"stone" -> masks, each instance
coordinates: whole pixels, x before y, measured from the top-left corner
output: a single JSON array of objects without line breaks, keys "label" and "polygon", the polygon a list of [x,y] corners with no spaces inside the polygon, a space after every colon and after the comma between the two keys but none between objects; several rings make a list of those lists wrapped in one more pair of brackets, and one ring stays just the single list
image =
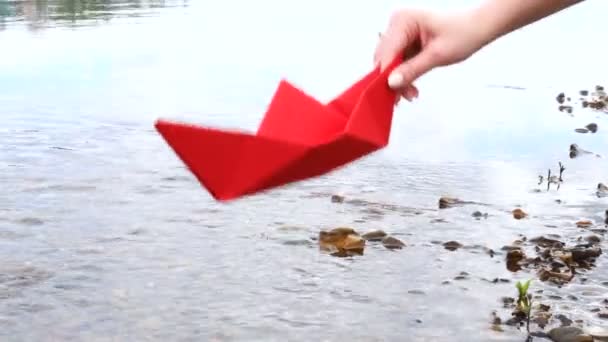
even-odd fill
[{"label": "stone", "polygon": [[591,221],[587,220],[582,220],[577,222],[576,223],[577,227],[580,228],[587,228],[592,226],[594,224]]},{"label": "stone", "polygon": [[558,314],[554,316],[556,319],[560,321],[562,327],[563,326],[569,326],[574,322],[563,314]]},{"label": "stone", "polygon": [[482,217],[487,219],[488,215],[487,213],[483,213],[479,211],[476,211],[472,213],[472,217],[477,218],[475,219],[479,219],[482,218]]},{"label": "stone", "polygon": [[387,233],[382,230],[373,230],[362,235],[361,237],[367,241],[380,241],[387,236]]},{"label": "stone", "polygon": [[512,213],[514,218],[519,220],[524,218],[528,216],[527,212],[526,214],[522,209],[518,208],[517,208],[512,211]]},{"label": "stone", "polygon": [[441,197],[439,200],[439,208],[442,209],[450,208],[455,206],[462,205],[463,203],[464,202],[456,198],[445,197]]},{"label": "stone", "polygon": [[560,327],[551,329],[548,334],[551,339],[556,342],[593,342],[593,337],[584,333],[582,329],[576,327],[568,326],[566,327]]},{"label": "stone", "polygon": [[464,246],[460,243],[456,241],[449,241],[444,243],[443,244],[444,248],[451,251],[454,251]]},{"label": "stone", "polygon": [[530,239],[529,241],[541,247],[563,247],[564,243],[558,240],[553,239],[542,236],[541,236]]},{"label": "stone", "polygon": [[331,202],[336,203],[343,203],[345,198],[343,197],[345,196],[336,195],[332,195],[331,198]]},{"label": "stone", "polygon": [[595,133],[596,133],[598,129],[598,125],[595,123],[590,123],[584,127],[590,131],[590,132]]},{"label": "stone", "polygon": [[585,260],[592,258],[596,258],[601,255],[602,251],[599,247],[598,248],[597,246],[588,248],[582,247],[576,247],[572,249],[571,248],[572,258],[575,262],[587,261]]},{"label": "stone", "polygon": [[344,227],[340,227],[327,231],[320,231],[318,239],[320,249],[331,253],[338,256],[362,255],[365,245],[365,240],[359,236],[360,235],[351,228]]},{"label": "stone", "polygon": [[532,320],[535,323],[542,329],[546,328],[544,327],[548,324],[550,317],[551,319],[552,314],[548,312],[538,312],[534,317]]},{"label": "stone", "polygon": [[597,327],[593,326],[595,327],[587,327],[585,330],[586,333],[594,337],[594,341],[608,341],[608,328]]},{"label": "stone", "polygon": [[386,236],[386,237],[382,239],[382,242],[383,246],[389,249],[400,249],[404,247],[405,247],[405,243],[404,243],[400,240],[391,236]]},{"label": "stone", "polygon": [[601,242],[601,238],[599,236],[595,235],[590,235],[585,237],[585,241],[586,241],[592,244],[599,244]]}]

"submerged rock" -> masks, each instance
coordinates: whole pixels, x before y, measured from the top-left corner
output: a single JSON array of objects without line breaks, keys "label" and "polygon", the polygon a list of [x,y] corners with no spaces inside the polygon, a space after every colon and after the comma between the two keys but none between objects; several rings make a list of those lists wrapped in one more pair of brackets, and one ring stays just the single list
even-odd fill
[{"label": "submerged rock", "polygon": [[576,144],[571,144],[569,150],[569,157],[572,159],[576,158],[582,155],[586,155],[593,154],[597,157],[602,157],[598,154],[595,154],[595,153],[581,148]]},{"label": "submerged rock", "polygon": [[593,337],[584,333],[582,329],[576,327],[569,326],[565,327],[561,327],[555,328],[550,330],[548,334],[551,339],[556,342],[593,342]]},{"label": "submerged rock", "polygon": [[563,314],[558,314],[554,316],[556,319],[560,321],[561,326],[569,326],[574,322]]},{"label": "submerged rock", "polygon": [[589,259],[594,259],[598,257],[602,254],[602,250],[597,246],[589,247],[578,246],[571,249],[570,251],[572,256],[572,260],[578,263],[584,262],[588,262],[593,261]]},{"label": "submerged rock", "polygon": [[331,253],[336,256],[341,256],[362,255],[365,247],[365,240],[359,236],[359,234],[351,228],[344,227],[341,227],[330,230],[329,232],[325,231],[320,231],[318,239],[320,249]]},{"label": "submerged rock", "polygon": [[398,239],[390,236],[386,236],[386,237],[382,239],[382,242],[383,246],[389,249],[400,249],[404,247],[405,247],[405,243]]},{"label": "submerged rock", "polygon": [[573,107],[569,105],[561,105],[557,108],[562,112],[566,112],[570,114],[572,113],[573,109]]},{"label": "submerged rock", "polygon": [[582,228],[587,228],[592,226],[593,224],[594,223],[588,220],[582,220],[577,222],[576,223],[577,227]]},{"label": "submerged rock", "polygon": [[[608,186],[602,183],[598,183],[597,188],[596,194],[599,198],[608,196]],[[606,217],[608,218],[608,209]]]},{"label": "submerged rock", "polygon": [[506,265],[508,270],[514,272],[519,271],[521,268],[520,261],[524,260],[525,256],[526,257],[524,252],[520,249],[513,249],[509,250],[506,256]]},{"label": "submerged rock", "polygon": [[481,205],[487,206],[487,204],[475,202],[473,201],[467,201],[456,198],[448,197],[445,196],[440,198],[438,202],[440,210],[441,209],[445,209],[453,207],[460,206],[468,204],[472,204]]},{"label": "submerged rock", "polygon": [[512,213],[514,218],[519,220],[524,218],[528,216],[527,212],[526,214],[522,209],[518,208],[517,208],[512,211]]},{"label": "submerged rock", "polygon": [[331,202],[336,203],[343,203],[345,199],[344,196],[336,195],[332,195],[331,198]]},{"label": "submerged rock", "polygon": [[596,133],[598,129],[598,125],[595,123],[591,123],[587,125],[584,127],[590,131],[590,132],[595,133]]},{"label": "submerged rock", "polygon": [[608,341],[608,327],[603,327],[605,328],[599,327],[589,327],[585,329],[586,333],[594,337],[594,341]]},{"label": "submerged rock", "polygon": [[382,230],[373,230],[362,235],[361,237],[367,241],[380,241],[387,236],[387,233]]},{"label": "submerged rock", "polygon": [[479,220],[482,217],[487,219],[488,215],[488,213],[483,213],[479,211],[476,211],[472,213],[472,217],[473,217]]},{"label": "submerged rock", "polygon": [[599,244],[601,242],[601,238],[597,235],[590,235],[585,237],[585,241],[586,241],[591,244]]},{"label": "submerged rock", "polygon": [[444,248],[451,251],[454,251],[464,246],[460,243],[456,241],[449,241],[444,243],[443,244]]},{"label": "submerged rock", "polygon": [[569,271],[563,272],[544,269],[541,269],[538,273],[539,279],[542,281],[550,281],[554,283],[559,285],[567,283],[571,281],[574,276],[574,274]]},{"label": "submerged rock", "polygon": [[536,244],[537,246],[544,247],[555,247],[559,248],[564,246],[564,243],[558,240],[553,239],[545,237],[546,236],[541,236],[528,240],[532,243]]},{"label": "submerged rock", "polygon": [[442,209],[451,208],[451,207],[463,205],[465,203],[461,200],[456,198],[445,197],[441,197],[439,200],[439,208]]}]

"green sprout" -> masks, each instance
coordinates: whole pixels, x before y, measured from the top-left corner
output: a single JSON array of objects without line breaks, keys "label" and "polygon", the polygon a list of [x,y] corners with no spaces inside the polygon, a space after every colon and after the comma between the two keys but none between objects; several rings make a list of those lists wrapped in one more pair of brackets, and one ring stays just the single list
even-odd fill
[{"label": "green sprout", "polygon": [[518,289],[517,310],[525,315],[527,320],[527,330],[529,333],[530,316],[532,305],[532,295],[527,293],[531,282],[531,279],[522,284],[519,280],[516,284],[517,289]]}]

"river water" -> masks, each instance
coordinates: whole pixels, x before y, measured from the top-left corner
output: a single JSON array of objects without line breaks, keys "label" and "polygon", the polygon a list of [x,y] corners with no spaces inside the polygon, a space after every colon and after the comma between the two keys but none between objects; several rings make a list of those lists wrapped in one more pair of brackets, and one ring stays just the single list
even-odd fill
[{"label": "river water", "polygon": [[[360,2],[244,1],[0,1],[0,210],[0,334],[2,341],[309,341],[313,340],[394,341],[524,341],[525,332],[508,326],[501,333],[490,329],[492,310],[508,318],[499,298],[516,294],[514,282],[536,277],[532,271],[509,272],[502,252],[491,257],[474,247],[448,251],[437,243],[454,240],[468,246],[484,246],[497,251],[524,235],[556,234],[563,237],[585,235],[573,222],[587,218],[602,226],[608,200],[594,196],[598,182],[608,182],[608,136],[606,115],[576,106],[572,116],[558,110],[557,93],[576,94],[608,80],[605,38],[597,24],[608,3],[593,0],[501,39],[460,65],[435,70],[419,81],[420,99],[397,107],[389,147],[325,176],[228,203],[215,203],[184,167],[152,127],[158,117],[254,131],[279,80],[285,77],[320,99],[329,99],[370,68],[376,38],[399,1]],[[562,287],[534,280],[532,290],[564,298],[550,303],[554,310],[580,322],[579,326],[608,326],[597,312],[608,289],[608,263],[603,253],[591,271]],[[362,257],[338,258],[320,252],[314,239],[320,230],[348,225],[362,232],[380,228],[408,244],[403,250],[391,250],[370,243]],[[557,171],[560,160],[566,167],[560,191],[538,184],[538,175]],[[438,211],[437,200],[444,195],[482,203]],[[476,1],[410,1],[412,5],[436,8],[460,8]],[[572,143],[603,156],[584,155],[570,160],[567,150]],[[600,127],[596,134],[579,134],[573,130],[594,121]],[[509,212],[520,205],[531,217],[515,221]],[[346,203],[331,203],[331,194],[345,195]],[[478,221],[470,215],[477,209],[490,215]],[[465,279],[453,280],[464,271]]]}]

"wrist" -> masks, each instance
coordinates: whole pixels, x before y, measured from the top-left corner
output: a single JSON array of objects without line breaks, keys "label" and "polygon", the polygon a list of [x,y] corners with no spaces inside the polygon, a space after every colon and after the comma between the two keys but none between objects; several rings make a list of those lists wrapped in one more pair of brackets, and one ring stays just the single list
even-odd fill
[{"label": "wrist", "polygon": [[485,1],[484,3],[470,11],[469,11],[467,20],[475,25],[478,37],[481,47],[489,44],[495,40],[508,33],[510,30],[507,18],[511,14],[503,12],[506,10],[499,8],[501,4],[496,1]]}]

